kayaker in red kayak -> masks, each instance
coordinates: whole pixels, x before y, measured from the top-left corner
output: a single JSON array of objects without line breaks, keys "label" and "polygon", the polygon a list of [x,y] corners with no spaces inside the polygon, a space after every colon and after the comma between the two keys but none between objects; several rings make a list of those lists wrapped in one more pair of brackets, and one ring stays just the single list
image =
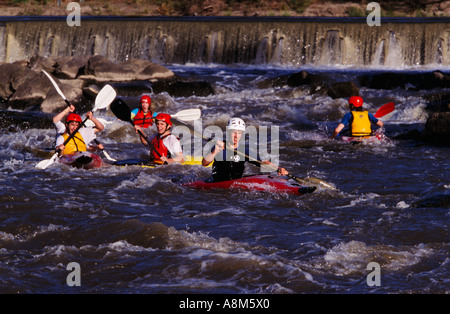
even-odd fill
[{"label": "kayaker in red kayak", "polygon": [[372,128],[371,124],[374,124],[380,127],[384,126],[383,122],[367,111],[363,110],[363,99],[358,96],[353,96],[349,98],[349,102],[350,112],[345,114],[341,122],[335,129],[331,139],[334,139],[345,127],[349,126],[349,136],[356,137],[364,137],[372,135]]},{"label": "kayaker in red kayak", "polygon": [[180,163],[184,163],[184,158],[180,142],[178,138],[171,134],[172,124],[170,115],[165,113],[159,113],[155,118],[155,122],[157,130],[157,134],[148,139],[143,136],[143,131],[139,132],[142,143],[150,148],[150,156],[153,162],[160,164],[179,162]]},{"label": "kayaker in red kayak", "polygon": [[[92,112],[89,112],[85,115],[94,123],[95,127],[84,127],[80,128],[73,138],[64,146],[63,144],[70,134],[72,134],[82,122],[81,117],[77,114],[73,113],[76,108],[72,105],[53,117],[53,121],[59,135],[56,140],[56,149],[60,151],[62,155],[71,154],[77,152],[83,152],[88,150],[95,150],[95,148],[89,145],[91,141],[95,140],[96,134],[104,129],[104,125],[95,118]],[[65,124],[61,121],[67,114]],[[97,149],[103,149],[103,145],[99,144]]]},{"label": "kayaker in red kayak", "polygon": [[[257,166],[261,166],[261,162],[269,166],[274,169],[278,169],[279,174],[286,175],[289,173],[283,168],[279,168],[270,161],[250,160],[241,154],[238,154],[238,150],[241,138],[246,127],[245,122],[239,118],[232,118],[229,122],[227,128],[231,142],[227,143],[221,141],[217,141],[216,145],[212,148],[210,153],[205,156],[202,160],[202,165],[207,166],[213,162],[212,169],[212,176],[208,181],[213,182],[217,182],[242,178],[245,170],[245,163],[249,162]],[[249,156],[248,149],[246,146],[246,151],[244,155]]]}]

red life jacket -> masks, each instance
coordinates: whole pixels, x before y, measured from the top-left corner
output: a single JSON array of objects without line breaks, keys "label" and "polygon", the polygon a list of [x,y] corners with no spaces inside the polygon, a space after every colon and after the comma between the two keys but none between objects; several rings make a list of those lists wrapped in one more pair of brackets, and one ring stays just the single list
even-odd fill
[{"label": "red life jacket", "polygon": [[133,121],[134,125],[138,125],[143,128],[148,128],[148,127],[153,125],[153,115],[152,111],[150,111],[146,114],[140,109],[139,109],[137,114],[136,115],[133,119]]},{"label": "red life jacket", "polygon": [[167,136],[171,135],[170,133],[161,137],[158,133],[151,141],[151,151],[150,155],[153,159],[154,162],[159,163],[163,163],[160,156],[164,156],[171,159],[171,155],[168,149],[164,144],[163,141]]}]

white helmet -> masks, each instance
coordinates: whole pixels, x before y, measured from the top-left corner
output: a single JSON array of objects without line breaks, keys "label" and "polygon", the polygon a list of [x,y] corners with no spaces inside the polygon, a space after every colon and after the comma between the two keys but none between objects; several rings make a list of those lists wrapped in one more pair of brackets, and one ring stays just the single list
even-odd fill
[{"label": "white helmet", "polygon": [[230,130],[235,130],[242,131],[244,132],[246,127],[245,123],[242,119],[238,118],[232,118],[229,122],[227,127],[229,131]]}]

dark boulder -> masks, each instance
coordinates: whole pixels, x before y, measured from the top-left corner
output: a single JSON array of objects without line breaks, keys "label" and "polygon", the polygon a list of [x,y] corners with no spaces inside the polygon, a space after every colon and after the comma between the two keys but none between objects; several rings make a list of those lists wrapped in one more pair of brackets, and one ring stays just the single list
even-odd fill
[{"label": "dark boulder", "polygon": [[348,98],[352,96],[358,96],[359,94],[359,89],[354,82],[339,82],[332,85],[328,88],[327,95],[334,99],[341,98]]},{"label": "dark boulder", "polygon": [[211,95],[215,94],[214,88],[210,83],[201,81],[192,82],[188,82],[176,80],[172,80],[170,81],[161,81],[157,82],[152,85],[153,92],[157,94],[159,93],[166,92],[170,95],[174,97],[183,97],[198,96],[202,97]]},{"label": "dark boulder", "polygon": [[441,145],[450,145],[450,112],[435,112],[430,115],[427,120],[425,126],[425,130],[424,134],[425,140],[431,143]]}]

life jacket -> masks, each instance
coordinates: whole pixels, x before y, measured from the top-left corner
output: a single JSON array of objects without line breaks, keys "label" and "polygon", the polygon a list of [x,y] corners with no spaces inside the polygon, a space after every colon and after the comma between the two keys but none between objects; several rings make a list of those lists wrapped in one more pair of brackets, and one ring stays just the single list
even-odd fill
[{"label": "life jacket", "polygon": [[147,128],[153,125],[153,115],[152,111],[149,111],[146,115],[140,108],[133,119],[134,126],[135,125],[139,125],[140,127]]},{"label": "life jacket", "polygon": [[[82,152],[87,151],[87,147],[85,143],[83,138],[79,132],[77,132],[69,141],[65,146],[65,148],[62,153],[63,155],[70,154],[77,152]],[[69,134],[65,133],[62,135],[64,139],[66,141],[69,136]]]},{"label": "life jacket", "polygon": [[352,115],[352,121],[350,131],[351,129],[351,135],[354,136],[369,136],[372,134],[371,125],[368,114],[368,111],[351,111]]},{"label": "life jacket", "polygon": [[168,158],[172,158],[171,154],[167,147],[164,145],[163,140],[167,137],[171,135],[170,133],[161,137],[158,133],[151,141],[151,147],[152,147],[151,151],[150,156],[153,160],[153,162],[160,164],[164,163],[163,162],[160,156],[164,156]]},{"label": "life jacket", "polygon": [[[231,180],[235,179],[242,178],[245,170],[245,163],[248,162],[260,167],[260,161],[251,161],[245,156],[238,154],[237,149],[231,150],[226,148],[222,151],[221,156],[217,155],[213,162],[212,169],[212,175],[210,179],[211,182],[217,182]],[[245,149],[245,155],[249,156],[250,152],[248,146]]]}]

